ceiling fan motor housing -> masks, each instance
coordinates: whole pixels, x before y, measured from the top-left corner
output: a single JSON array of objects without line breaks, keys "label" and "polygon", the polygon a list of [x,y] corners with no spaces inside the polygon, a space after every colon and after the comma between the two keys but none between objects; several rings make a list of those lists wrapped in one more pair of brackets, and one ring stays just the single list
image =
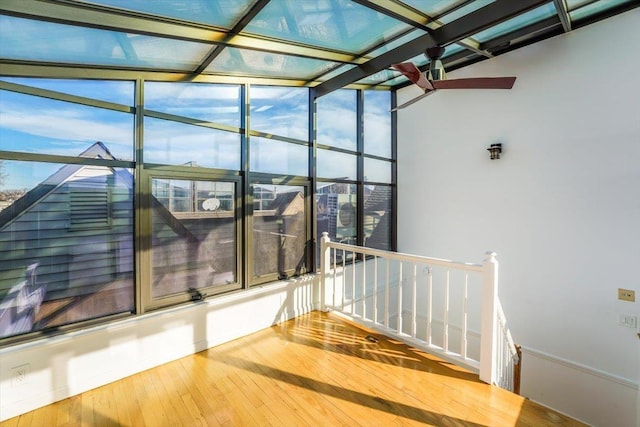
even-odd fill
[{"label": "ceiling fan motor housing", "polygon": [[446,77],[444,67],[440,59],[445,52],[445,48],[440,46],[434,46],[426,49],[426,56],[430,59],[429,70],[427,76],[428,79],[432,81],[437,80],[444,80]]},{"label": "ceiling fan motor housing", "polygon": [[443,64],[439,59],[435,60],[432,60],[429,65],[429,68],[427,76],[428,80],[432,81],[441,80],[445,80],[446,76]]}]

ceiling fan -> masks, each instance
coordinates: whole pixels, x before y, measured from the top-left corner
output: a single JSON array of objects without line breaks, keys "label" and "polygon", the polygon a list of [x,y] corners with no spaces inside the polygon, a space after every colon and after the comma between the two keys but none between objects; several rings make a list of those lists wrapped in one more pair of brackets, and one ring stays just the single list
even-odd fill
[{"label": "ceiling fan", "polygon": [[404,108],[435,92],[440,89],[511,89],[517,77],[493,77],[471,78],[453,79],[447,80],[444,68],[440,59],[444,53],[445,48],[440,46],[434,46],[426,50],[426,56],[430,59],[429,70],[425,73],[421,72],[415,64],[409,62],[393,64],[392,67],[403,74],[411,81],[425,91],[425,93],[402,104],[393,109],[392,111]]}]

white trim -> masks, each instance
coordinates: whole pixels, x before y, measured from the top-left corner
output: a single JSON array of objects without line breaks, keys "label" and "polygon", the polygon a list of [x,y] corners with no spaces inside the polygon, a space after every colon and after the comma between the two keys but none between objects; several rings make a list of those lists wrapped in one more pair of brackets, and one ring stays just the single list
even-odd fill
[{"label": "white trim", "polygon": [[638,382],[622,377],[591,367],[556,356],[536,349],[528,348],[523,346],[522,349],[523,354],[529,354],[535,357],[568,367],[569,368],[583,372],[603,379],[609,381],[617,383],[636,391],[640,390],[640,387]]}]

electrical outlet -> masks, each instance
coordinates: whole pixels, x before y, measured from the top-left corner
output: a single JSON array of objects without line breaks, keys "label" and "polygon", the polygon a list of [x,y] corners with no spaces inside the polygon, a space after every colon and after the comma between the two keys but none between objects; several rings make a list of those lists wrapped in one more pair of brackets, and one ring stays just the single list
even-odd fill
[{"label": "electrical outlet", "polygon": [[618,299],[626,301],[635,302],[635,292],[634,290],[618,288]]},{"label": "electrical outlet", "polygon": [[30,364],[24,364],[11,369],[11,386],[16,387],[21,386],[26,384],[28,380],[28,376],[30,372]]},{"label": "electrical outlet", "polygon": [[635,329],[636,327],[637,329],[637,316],[625,314],[619,314],[619,325]]}]

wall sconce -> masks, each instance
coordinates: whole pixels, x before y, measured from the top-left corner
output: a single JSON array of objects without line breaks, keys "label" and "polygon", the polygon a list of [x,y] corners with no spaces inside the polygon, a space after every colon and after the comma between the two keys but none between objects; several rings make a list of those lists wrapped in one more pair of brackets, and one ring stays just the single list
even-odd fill
[{"label": "wall sconce", "polygon": [[501,143],[497,143],[495,144],[491,144],[489,148],[487,149],[490,153],[490,158],[491,160],[500,159],[500,154],[502,151],[502,145]]}]

